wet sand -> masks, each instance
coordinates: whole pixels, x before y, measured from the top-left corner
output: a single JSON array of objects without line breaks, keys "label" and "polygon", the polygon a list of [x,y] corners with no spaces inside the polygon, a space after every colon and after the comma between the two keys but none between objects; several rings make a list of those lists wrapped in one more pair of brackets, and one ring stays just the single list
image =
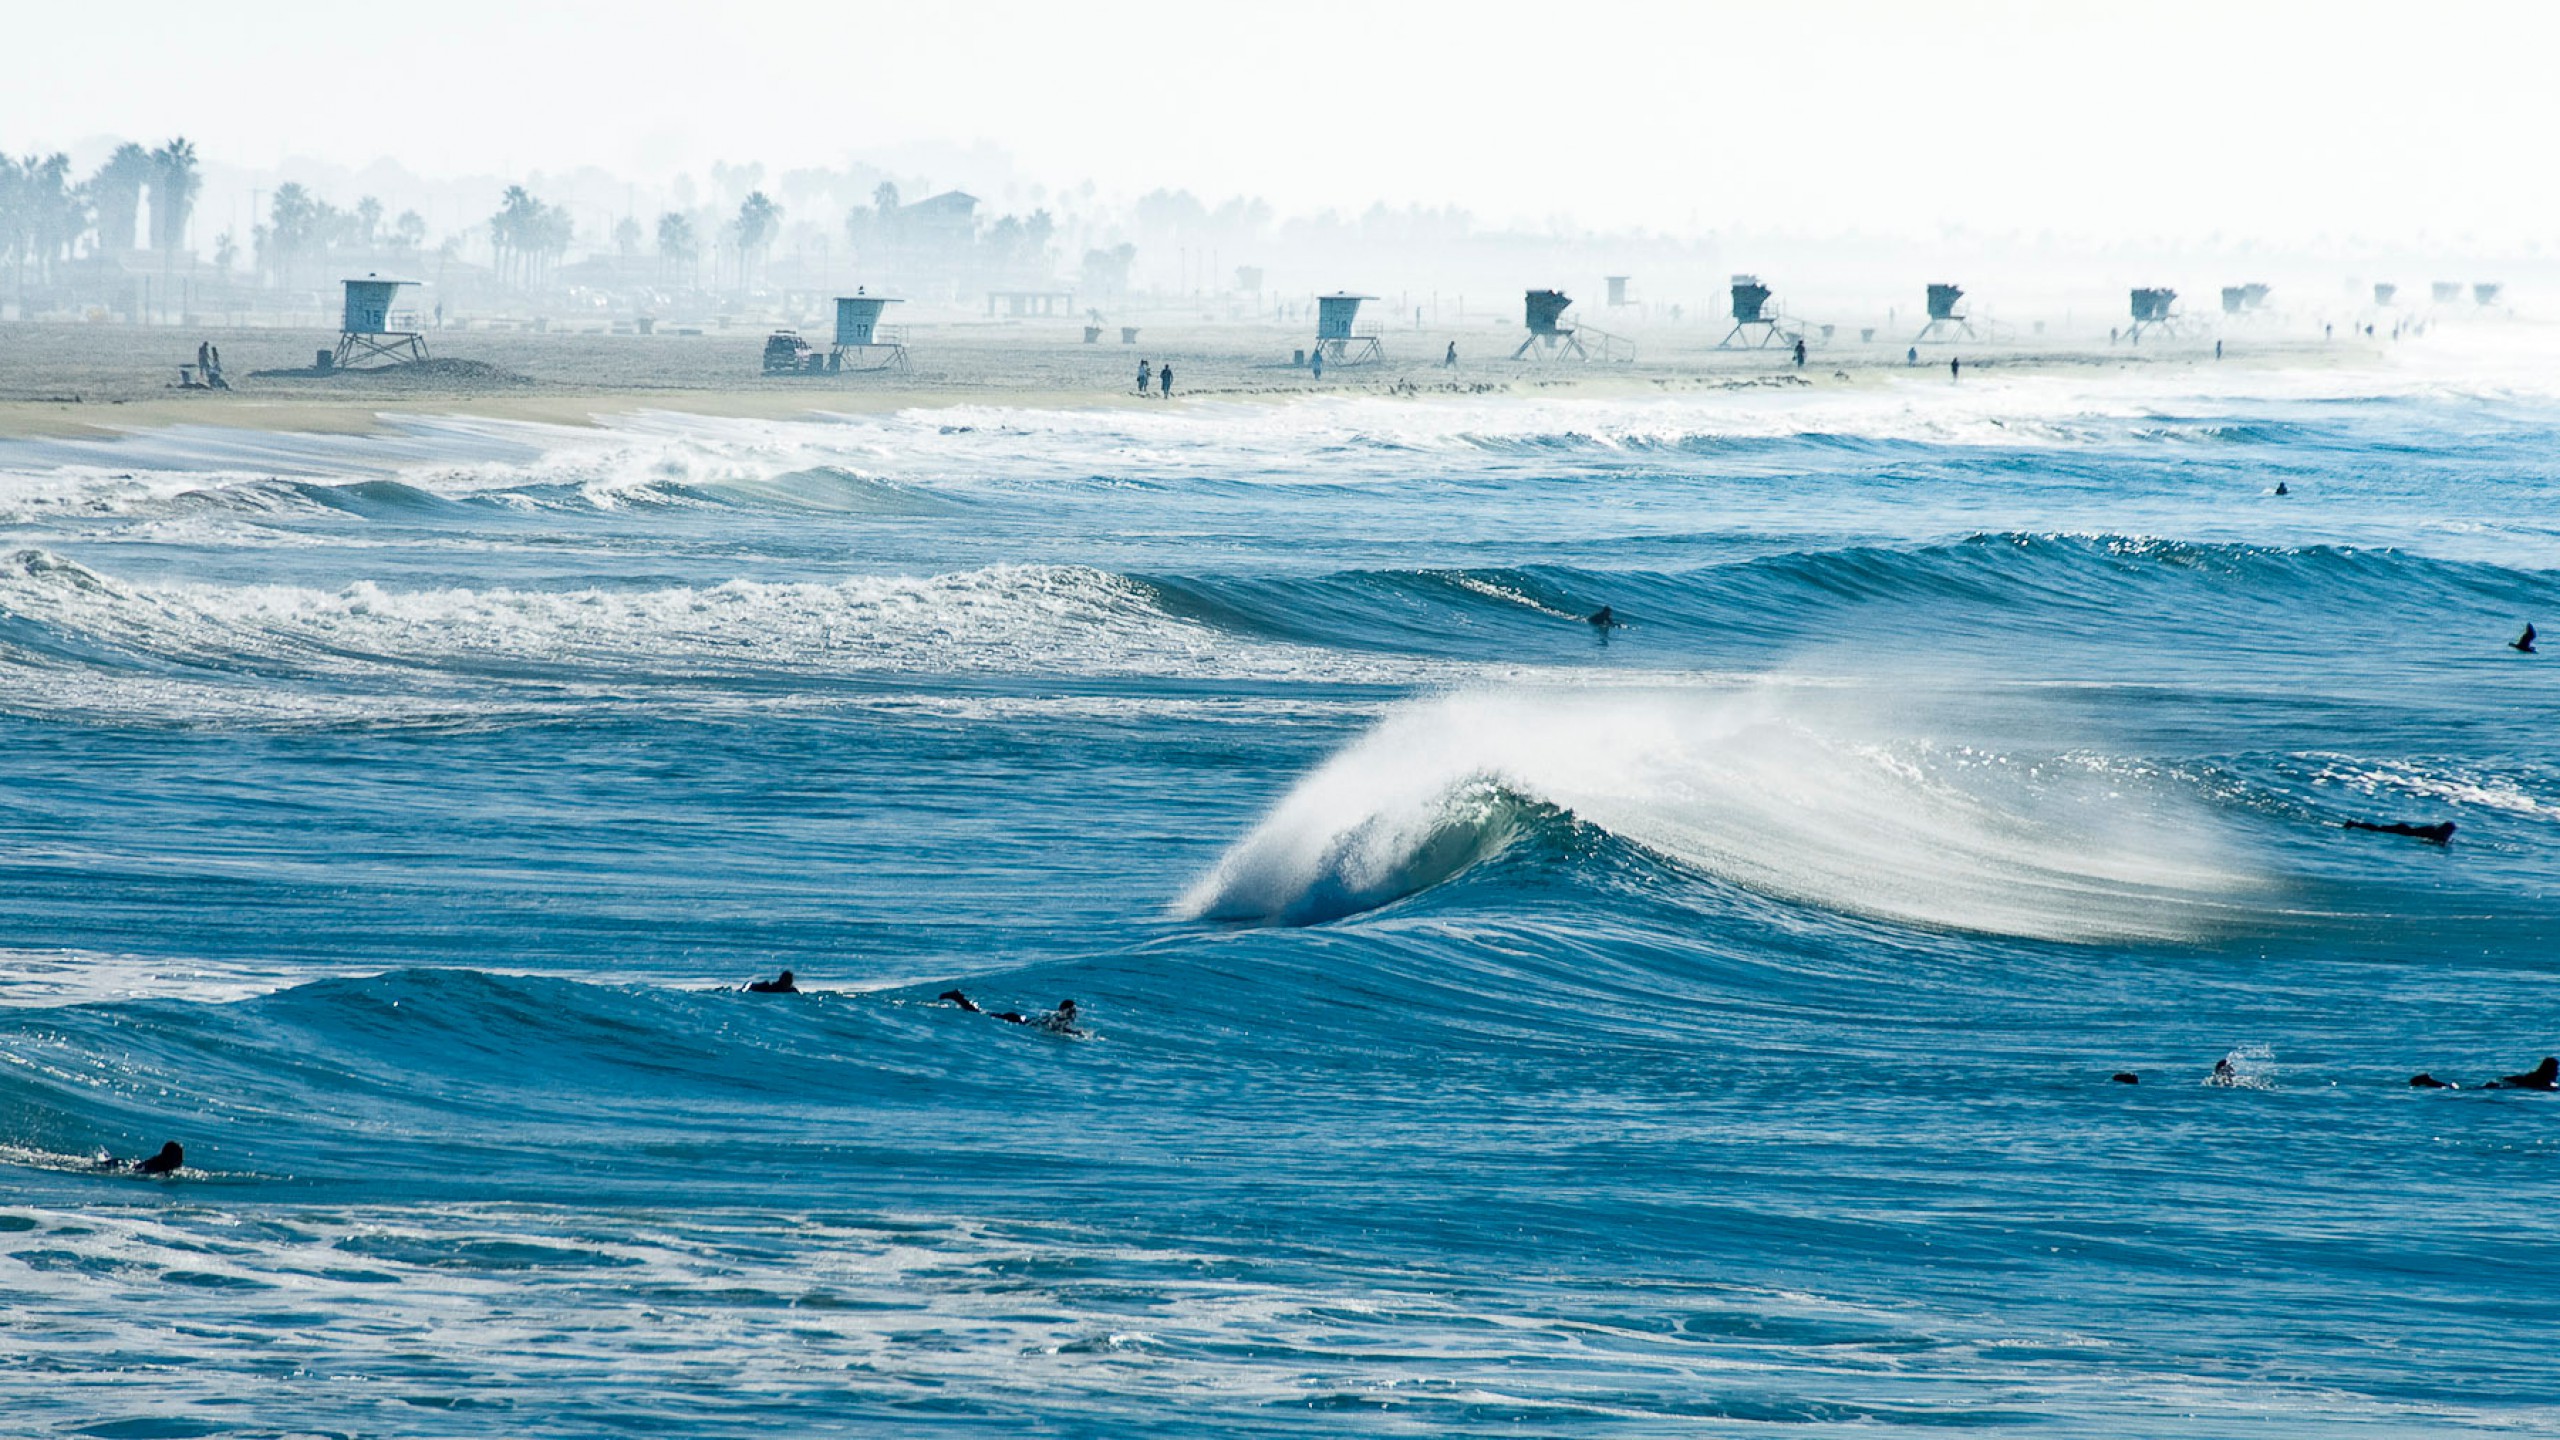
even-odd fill
[{"label": "wet sand", "polygon": [[[0,436],[57,435],[192,423],[307,432],[364,432],[392,414],[439,414],[568,423],[651,409],[746,417],[869,412],[969,403],[1046,407],[1133,403],[1138,359],[1174,362],[1177,398],[1286,398],[1318,394],[1433,394],[1569,390],[1624,394],[1769,384],[1855,384],[1906,372],[1906,340],[1816,342],[1802,371],[1784,349],[1719,350],[1723,327],[1696,324],[1636,330],[1633,363],[1509,359],[1525,333],[1513,322],[1386,331],[1380,364],[1329,367],[1321,381],[1290,361],[1311,343],[1305,326],[1226,322],[1146,326],[1137,345],[1083,343],[1078,322],[930,323],[910,327],[910,371],[767,377],[761,374],[762,328],[655,336],[463,331],[428,336],[435,367],[310,373],[315,352],[333,345],[334,332],[302,329],[222,329],[31,323],[0,324]],[[2212,364],[2212,338],[2116,346],[2096,344],[2036,341],[1924,348],[1921,365],[1942,370],[1953,353],[1972,371]],[[2231,340],[2227,364],[2297,368],[2373,362],[2379,350],[2350,342],[2248,337]],[[201,339],[219,345],[231,391],[178,390],[175,382]],[[1461,363],[1439,363],[1454,340]]]}]

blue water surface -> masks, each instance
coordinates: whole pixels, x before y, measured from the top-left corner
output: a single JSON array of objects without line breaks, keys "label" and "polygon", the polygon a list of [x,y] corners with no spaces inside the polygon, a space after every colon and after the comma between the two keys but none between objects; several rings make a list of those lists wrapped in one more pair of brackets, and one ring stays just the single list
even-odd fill
[{"label": "blue water surface", "polygon": [[[30,1435],[1865,1435],[1900,1426],[2062,1436],[2560,1433],[2547,1329],[2560,1097],[2478,1087],[2559,1047],[2560,754],[2551,663],[2507,647],[2527,620],[2560,621],[2560,399],[2511,385],[2174,369],[1670,396],[951,411],[781,423],[644,415],[586,430],[412,419],[365,438],[186,429],[0,451],[0,1411]],[[190,1169],[166,1182],[87,1170],[176,1137]],[[991,1013],[1080,1004],[1072,1034],[937,1002],[956,985]],[[2457,823],[2451,845],[2340,828],[2348,820]],[[787,966],[807,994],[737,991]]]}]

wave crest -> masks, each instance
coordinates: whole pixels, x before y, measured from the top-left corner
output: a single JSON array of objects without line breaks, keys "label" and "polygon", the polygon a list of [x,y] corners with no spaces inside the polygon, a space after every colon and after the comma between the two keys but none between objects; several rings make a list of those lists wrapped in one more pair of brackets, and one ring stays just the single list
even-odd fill
[{"label": "wave crest", "polygon": [[2227,919],[2259,881],[2227,862],[2214,825],[2185,799],[2100,756],[2073,751],[2026,756],[1948,742],[1878,722],[1876,694],[1770,686],[1737,693],[1480,693],[1443,698],[1402,709],[1306,778],[1180,899],[1175,910],[1184,917],[1305,925],[1359,913],[1444,882],[1505,848],[1538,810],[1567,814],[1683,866],[1779,899],[1914,925],[2075,942],[2197,939]]}]

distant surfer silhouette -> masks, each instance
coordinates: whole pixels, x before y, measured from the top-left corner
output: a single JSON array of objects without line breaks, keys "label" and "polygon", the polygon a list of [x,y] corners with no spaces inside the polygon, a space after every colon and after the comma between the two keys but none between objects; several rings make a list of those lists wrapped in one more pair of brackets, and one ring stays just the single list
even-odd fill
[{"label": "distant surfer silhouette", "polygon": [[2436,845],[2448,845],[2456,829],[2455,823],[2449,821],[2430,824],[2418,824],[2403,822],[2373,822],[2358,820],[2342,821],[2343,829],[2382,833],[2417,838]]},{"label": "distant surfer silhouette", "polygon": [[2138,1073],[2133,1072],[2117,1072],[2111,1076],[2111,1082],[2132,1085],[2137,1085],[2139,1081]]},{"label": "distant surfer silhouette", "polygon": [[2236,1085],[2239,1079],[2238,1072],[2227,1055],[2216,1060],[2208,1083],[2218,1086],[2229,1086]]},{"label": "distant surfer silhouette", "polygon": [[2481,1089],[2512,1089],[2546,1091],[2560,1090],[2560,1057],[2547,1056],[2530,1071],[2504,1076],[2484,1084]]},{"label": "distant surfer silhouette", "polygon": [[2273,494],[2280,497],[2287,496],[2290,494],[2288,487],[2284,482],[2280,481],[2278,485],[2274,488]]},{"label": "distant surfer silhouette", "polygon": [[785,968],[775,979],[750,982],[746,989],[749,993],[766,994],[801,994],[796,986],[794,972]]},{"label": "distant surfer silhouette", "polygon": [[1604,632],[1620,627],[1621,622],[1617,621],[1612,607],[1605,605],[1587,617],[1587,623],[1597,630]]},{"label": "distant surfer silhouette", "polygon": [[174,1173],[184,1167],[184,1151],[178,1141],[167,1141],[155,1155],[129,1162],[109,1157],[98,1162],[98,1168],[106,1170],[130,1170],[136,1174],[161,1175]]},{"label": "distant surfer silhouette", "polygon": [[2510,647],[2524,654],[2537,654],[2536,647],[2537,630],[2529,622],[2516,640],[2509,642]]}]

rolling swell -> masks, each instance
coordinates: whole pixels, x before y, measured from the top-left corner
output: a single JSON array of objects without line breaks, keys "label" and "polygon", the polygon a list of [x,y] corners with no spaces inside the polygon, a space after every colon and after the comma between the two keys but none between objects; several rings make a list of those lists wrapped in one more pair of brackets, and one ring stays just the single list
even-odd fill
[{"label": "rolling swell", "polygon": [[[2299,648],[2309,638],[2301,626],[2367,631],[2376,612],[2424,618],[2434,630],[2454,606],[2503,624],[2508,613],[2560,603],[2560,573],[2336,545],[2293,547],[2203,543],[2124,535],[1984,533],[1923,545],[1857,545],[1811,550],[1776,549],[1726,563],[1674,571],[1545,565],[1480,569],[1339,572],[1302,576],[1145,576],[1168,612],[1242,634],[1346,648],[1499,656],[1507,647],[1580,634],[1557,626],[1610,604],[1634,630],[1634,642],[1691,649],[1708,640],[1766,645],[1827,644],[1848,624],[1887,623],[1896,631],[2087,637],[2100,626],[2143,646],[2164,632]],[[2270,636],[2265,617],[2281,608],[2289,628]]]}]

